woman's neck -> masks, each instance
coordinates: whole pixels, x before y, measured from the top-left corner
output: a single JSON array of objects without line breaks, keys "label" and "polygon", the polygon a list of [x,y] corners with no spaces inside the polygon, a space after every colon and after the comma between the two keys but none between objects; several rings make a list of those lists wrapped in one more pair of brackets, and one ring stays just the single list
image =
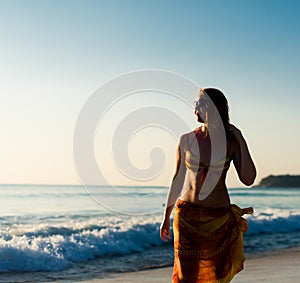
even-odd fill
[{"label": "woman's neck", "polygon": [[215,136],[215,137],[226,134],[226,130],[224,129],[223,124],[218,126],[215,124],[206,124],[206,123],[201,126],[200,127],[200,131],[203,133],[207,133],[211,136]]}]

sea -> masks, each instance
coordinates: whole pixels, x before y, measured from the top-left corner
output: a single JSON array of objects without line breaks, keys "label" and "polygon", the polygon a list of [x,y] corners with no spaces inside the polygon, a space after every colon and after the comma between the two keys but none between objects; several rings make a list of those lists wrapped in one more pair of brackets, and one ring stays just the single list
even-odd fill
[{"label": "sea", "polygon": [[[159,238],[159,229],[163,214],[165,200],[168,187],[134,187],[130,186],[108,187],[92,187],[57,185],[0,185],[0,282],[70,282],[100,278],[105,278],[108,274],[142,270],[173,265],[173,252],[172,239],[167,244]],[[256,188],[233,188],[229,190],[231,202],[243,207],[253,206],[255,212],[251,215],[246,215],[250,228],[245,236],[245,251],[247,258],[272,251],[300,245],[300,188]]]}]

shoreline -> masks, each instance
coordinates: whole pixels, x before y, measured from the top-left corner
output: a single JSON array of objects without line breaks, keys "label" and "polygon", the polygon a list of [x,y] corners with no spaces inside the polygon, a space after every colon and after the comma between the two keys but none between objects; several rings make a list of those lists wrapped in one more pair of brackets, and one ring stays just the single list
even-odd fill
[{"label": "shoreline", "polygon": [[[243,283],[270,282],[274,283],[289,282],[298,282],[300,275],[300,270],[298,266],[300,258],[300,246],[267,252],[254,256],[248,256],[243,270],[235,276],[231,282],[238,283]],[[96,278],[88,280],[76,281],[73,283],[132,283],[136,282],[155,283],[162,283],[171,282],[172,267],[163,267],[161,268],[156,268],[133,272],[107,274],[105,278]],[[63,282],[67,283],[68,281],[54,281],[53,283]]]}]

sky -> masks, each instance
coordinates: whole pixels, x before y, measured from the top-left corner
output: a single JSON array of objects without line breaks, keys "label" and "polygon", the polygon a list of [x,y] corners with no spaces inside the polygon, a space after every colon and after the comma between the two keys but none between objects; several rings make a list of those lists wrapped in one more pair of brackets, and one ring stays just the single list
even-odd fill
[{"label": "sky", "polygon": [[[73,137],[78,117],[86,103],[97,89],[121,75],[131,72],[148,69],[165,70],[185,77],[201,87],[218,87],[224,92],[229,102],[231,122],[240,128],[247,142],[258,171],[256,182],[270,174],[300,174],[300,134],[298,128],[299,123],[300,87],[299,75],[300,69],[300,1],[278,1],[260,0],[246,1],[136,1],[130,0],[96,1],[56,0],[32,1],[0,1],[0,93],[1,97],[0,112],[1,143],[0,152],[0,184],[80,184],[73,153]],[[163,127],[151,127],[137,133],[128,143],[128,155],[135,166],[144,169],[151,165],[149,154],[152,147],[161,147],[165,155],[164,165],[159,175],[141,183],[118,170],[111,150],[111,139],[118,126],[130,111],[151,105],[173,109],[192,129],[197,126],[192,108],[187,107],[164,94],[144,93],[121,99],[105,112],[102,127],[96,128],[94,153],[101,171],[109,182],[122,185],[168,185],[173,173],[176,138]],[[243,187],[232,167],[227,181],[228,187]]]}]

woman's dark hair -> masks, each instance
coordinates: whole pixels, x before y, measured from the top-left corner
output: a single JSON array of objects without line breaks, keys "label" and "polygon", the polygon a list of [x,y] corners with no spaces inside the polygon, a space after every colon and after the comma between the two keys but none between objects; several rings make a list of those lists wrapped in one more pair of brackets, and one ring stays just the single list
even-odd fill
[{"label": "woman's dark hair", "polygon": [[230,119],[229,121],[229,111],[228,102],[225,96],[220,90],[213,88],[203,88],[205,89],[201,89],[201,91],[208,95],[210,99],[211,99],[218,111],[222,120],[226,134],[227,135],[231,134],[230,133],[229,128]]}]

